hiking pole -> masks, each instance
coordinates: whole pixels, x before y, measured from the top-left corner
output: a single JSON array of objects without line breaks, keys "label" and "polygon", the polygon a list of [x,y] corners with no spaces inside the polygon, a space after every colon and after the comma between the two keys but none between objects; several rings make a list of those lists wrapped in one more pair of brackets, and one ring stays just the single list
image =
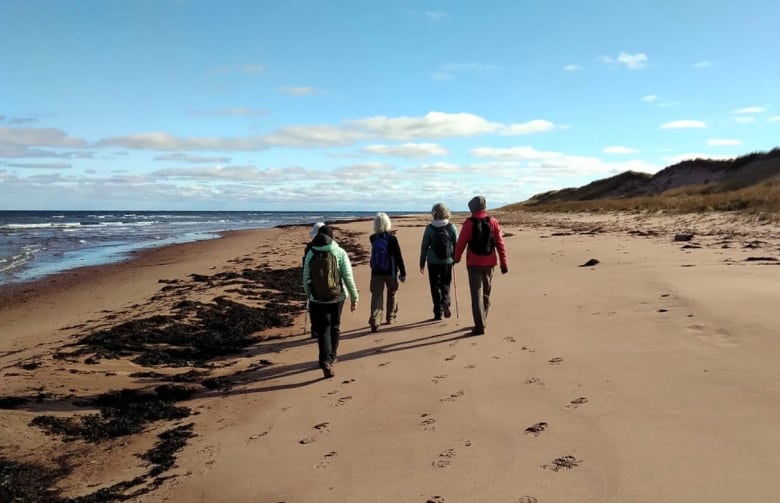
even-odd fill
[{"label": "hiking pole", "polygon": [[308,324],[308,320],[309,302],[307,298],[305,309],[304,328],[303,335],[307,335]]},{"label": "hiking pole", "polygon": [[456,312],[456,318],[459,319],[458,294],[457,296],[457,286],[455,270],[455,264],[453,264],[452,272],[453,286],[454,288]]}]

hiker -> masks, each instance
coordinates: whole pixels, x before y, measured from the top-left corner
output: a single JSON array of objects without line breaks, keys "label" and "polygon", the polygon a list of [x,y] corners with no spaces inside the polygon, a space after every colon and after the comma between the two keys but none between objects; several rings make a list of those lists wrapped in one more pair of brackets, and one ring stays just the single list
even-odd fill
[{"label": "hiker", "polygon": [[490,303],[491,287],[494,267],[500,262],[501,274],[506,274],[508,270],[506,252],[500,226],[498,220],[493,217],[488,216],[486,209],[486,199],[482,196],[476,196],[467,203],[472,215],[464,221],[456,245],[454,257],[455,264],[459,262],[464,251],[468,248],[466,260],[474,325],[470,335],[484,335]]},{"label": "hiker", "polygon": [[313,246],[313,240],[325,225],[323,222],[318,222],[314,224],[309,232],[310,240],[306,245],[302,260],[305,262],[305,258],[308,252]]},{"label": "hiker", "polygon": [[307,297],[313,333],[318,341],[319,356],[318,361],[325,377],[329,378],[335,375],[333,367],[336,363],[340,336],[340,322],[344,303],[348,296],[351,301],[350,311],[355,312],[358,301],[358,291],[353,278],[351,263],[346,251],[339,246],[333,238],[333,228],[325,224],[312,241],[312,246],[305,256],[303,270],[303,285]]},{"label": "hiker", "polygon": [[455,244],[457,240],[457,232],[455,226],[450,222],[451,214],[448,208],[442,203],[436,203],[431,210],[432,222],[426,226],[423,235],[419,262],[420,266],[420,273],[424,275],[426,260],[428,265],[428,275],[432,301],[434,321],[442,320],[442,315],[446,318],[451,317],[451,304],[450,287],[452,280]]},{"label": "hiker", "polygon": [[[392,324],[395,320],[398,308],[397,293],[399,282],[403,283],[406,278],[406,272],[400,246],[397,238],[391,230],[391,222],[389,216],[385,213],[379,212],[376,216],[373,223],[374,234],[369,237],[372,247],[370,262],[371,272],[370,286],[371,298],[371,310],[369,322],[372,332],[377,332],[380,323],[384,314],[386,324]],[[383,312],[385,286],[387,290],[386,308]]]}]

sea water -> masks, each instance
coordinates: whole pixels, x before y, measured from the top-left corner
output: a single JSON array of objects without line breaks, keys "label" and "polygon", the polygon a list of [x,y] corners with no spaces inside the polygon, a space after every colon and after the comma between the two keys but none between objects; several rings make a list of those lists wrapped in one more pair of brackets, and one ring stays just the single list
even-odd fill
[{"label": "sea water", "polygon": [[78,267],[111,263],[125,260],[134,251],[172,244],[218,238],[224,231],[270,228],[282,225],[310,224],[319,221],[334,221],[373,217],[375,212],[348,211],[342,212],[287,212],[277,211],[261,212],[177,211],[143,211],[133,212],[111,211],[0,211],[0,285],[31,280]]}]

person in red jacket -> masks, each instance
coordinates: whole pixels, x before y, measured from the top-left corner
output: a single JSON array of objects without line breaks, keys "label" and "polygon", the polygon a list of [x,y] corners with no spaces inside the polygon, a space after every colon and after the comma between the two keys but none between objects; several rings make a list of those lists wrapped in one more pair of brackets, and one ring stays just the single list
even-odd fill
[{"label": "person in red jacket", "polygon": [[466,259],[474,325],[470,335],[483,335],[486,327],[486,320],[490,305],[490,298],[493,270],[499,263],[502,274],[508,273],[508,266],[506,252],[500,225],[497,219],[487,214],[485,196],[476,196],[467,202],[471,215],[462,225],[455,248],[454,257],[455,264],[459,262],[464,252],[468,248]]}]

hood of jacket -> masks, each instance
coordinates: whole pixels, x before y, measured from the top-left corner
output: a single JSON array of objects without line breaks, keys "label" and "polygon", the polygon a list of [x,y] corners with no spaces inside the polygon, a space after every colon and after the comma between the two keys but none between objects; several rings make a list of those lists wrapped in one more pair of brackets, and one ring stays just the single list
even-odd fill
[{"label": "hood of jacket", "polygon": [[435,227],[442,227],[446,226],[450,223],[448,219],[436,219],[432,220],[431,225]]},{"label": "hood of jacket", "polygon": [[330,237],[324,234],[318,234],[312,241],[312,248],[318,251],[332,251],[338,244]]},{"label": "hood of jacket", "polygon": [[484,210],[479,210],[475,212],[472,212],[471,216],[478,219],[482,219],[488,216],[487,211],[487,210],[482,209]]}]

